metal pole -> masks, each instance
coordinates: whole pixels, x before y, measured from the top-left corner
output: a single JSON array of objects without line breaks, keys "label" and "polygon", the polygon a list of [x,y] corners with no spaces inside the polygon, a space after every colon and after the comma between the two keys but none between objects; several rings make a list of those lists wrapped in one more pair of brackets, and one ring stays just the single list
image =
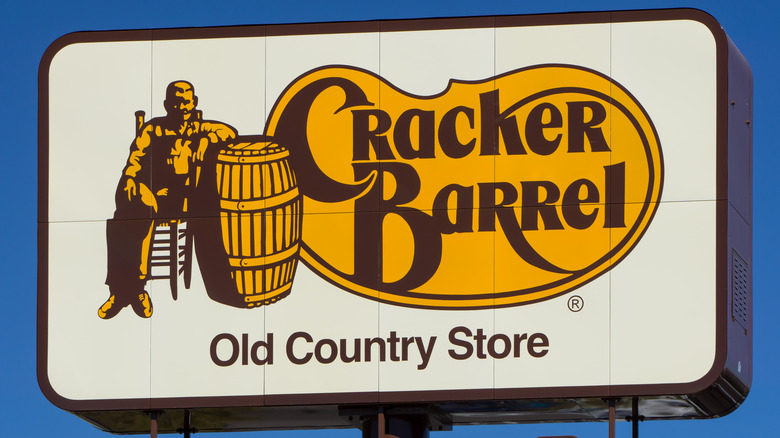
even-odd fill
[{"label": "metal pole", "polygon": [[361,425],[362,434],[363,438],[429,438],[428,421],[424,415],[389,412],[386,409],[380,408],[377,414],[362,416]]},{"label": "metal pole", "polygon": [[377,438],[385,438],[385,432],[386,428],[385,424],[384,409],[380,407],[377,419]]},{"label": "metal pole", "polygon": [[197,433],[197,429],[191,428],[191,410],[188,409],[184,411],[184,422],[183,427],[177,430],[178,433],[183,433],[184,438],[190,438],[190,433]]},{"label": "metal pole", "polygon": [[185,410],[184,429],[184,438],[190,438],[190,434],[191,428],[190,430],[191,420],[191,411],[189,410]]},{"label": "metal pole", "polygon": [[150,437],[153,438],[157,438],[157,416],[156,412],[152,412],[150,416],[151,418],[150,423],[151,421],[150,428]]},{"label": "metal pole", "polygon": [[615,423],[616,419],[615,408],[615,400],[610,398],[609,403],[609,435],[608,433],[609,438],[615,438]]},{"label": "metal pole", "polygon": [[638,397],[633,397],[632,402],[632,438],[638,438],[639,435],[638,430],[639,417],[638,408]]}]

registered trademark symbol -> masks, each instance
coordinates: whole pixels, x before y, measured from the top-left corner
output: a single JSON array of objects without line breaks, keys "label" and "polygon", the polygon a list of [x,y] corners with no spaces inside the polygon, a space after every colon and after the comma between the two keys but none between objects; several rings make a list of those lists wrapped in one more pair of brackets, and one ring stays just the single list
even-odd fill
[{"label": "registered trademark symbol", "polygon": [[575,312],[579,312],[584,306],[584,301],[581,297],[577,295],[572,295],[568,300],[568,307],[570,311]]}]

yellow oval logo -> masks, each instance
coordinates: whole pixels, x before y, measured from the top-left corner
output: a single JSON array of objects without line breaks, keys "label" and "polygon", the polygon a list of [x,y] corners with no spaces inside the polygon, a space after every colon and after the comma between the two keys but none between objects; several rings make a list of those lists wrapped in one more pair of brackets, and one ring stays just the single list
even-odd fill
[{"label": "yellow oval logo", "polygon": [[414,96],[369,71],[343,66],[318,68],[298,78],[281,94],[270,115],[265,133],[287,148],[303,199],[301,259],[324,279],[361,296],[387,303],[420,308],[469,309],[516,306],[548,299],[579,287],[609,270],[629,253],[649,226],[661,196],[663,176],[662,151],[652,123],[640,104],[623,87],[597,72],[569,65],[547,65],[522,69],[476,82],[451,81],[447,89],[435,96]]}]

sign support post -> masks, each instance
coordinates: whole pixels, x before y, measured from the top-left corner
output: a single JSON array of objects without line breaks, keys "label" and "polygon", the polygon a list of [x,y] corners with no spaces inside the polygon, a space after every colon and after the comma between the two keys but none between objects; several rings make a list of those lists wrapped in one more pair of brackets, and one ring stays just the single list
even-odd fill
[{"label": "sign support post", "polygon": [[632,438],[638,438],[639,435],[638,428],[639,421],[643,421],[644,417],[639,415],[639,404],[638,406],[639,401],[638,397],[632,397],[632,412],[631,416],[626,417],[626,420],[632,422]]},{"label": "sign support post", "polygon": [[363,438],[428,438],[430,430],[439,431],[447,431],[452,430],[452,418],[444,412],[434,406],[426,405],[418,405],[414,406],[379,406],[355,408],[349,408],[343,407],[339,409],[339,416],[361,430]]},{"label": "sign support post", "polygon": [[423,415],[390,415],[386,416],[383,408],[380,408],[377,415],[364,417],[361,428],[363,438],[429,438],[429,433],[427,418]]},{"label": "sign support post", "polygon": [[150,412],[150,437],[153,438],[157,438],[157,412]]},{"label": "sign support post", "polygon": [[191,433],[197,433],[197,430],[191,427],[191,410],[188,409],[184,411],[184,419],[183,428],[177,430],[178,433],[183,433],[184,438],[190,438]]},{"label": "sign support post", "polygon": [[608,399],[609,409],[609,425],[608,434],[609,438],[615,438],[615,423],[616,419],[615,408],[615,399]]}]

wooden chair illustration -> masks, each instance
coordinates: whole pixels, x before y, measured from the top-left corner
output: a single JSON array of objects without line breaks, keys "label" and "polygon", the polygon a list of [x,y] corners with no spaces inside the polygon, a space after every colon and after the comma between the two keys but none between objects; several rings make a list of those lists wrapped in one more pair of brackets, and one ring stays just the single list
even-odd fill
[{"label": "wooden chair illustration", "polygon": [[182,274],[185,288],[190,289],[192,266],[192,235],[187,229],[187,221],[177,220],[164,220],[156,224],[152,233],[149,251],[149,279],[169,279],[171,293],[174,300],[178,299],[178,276]]}]

